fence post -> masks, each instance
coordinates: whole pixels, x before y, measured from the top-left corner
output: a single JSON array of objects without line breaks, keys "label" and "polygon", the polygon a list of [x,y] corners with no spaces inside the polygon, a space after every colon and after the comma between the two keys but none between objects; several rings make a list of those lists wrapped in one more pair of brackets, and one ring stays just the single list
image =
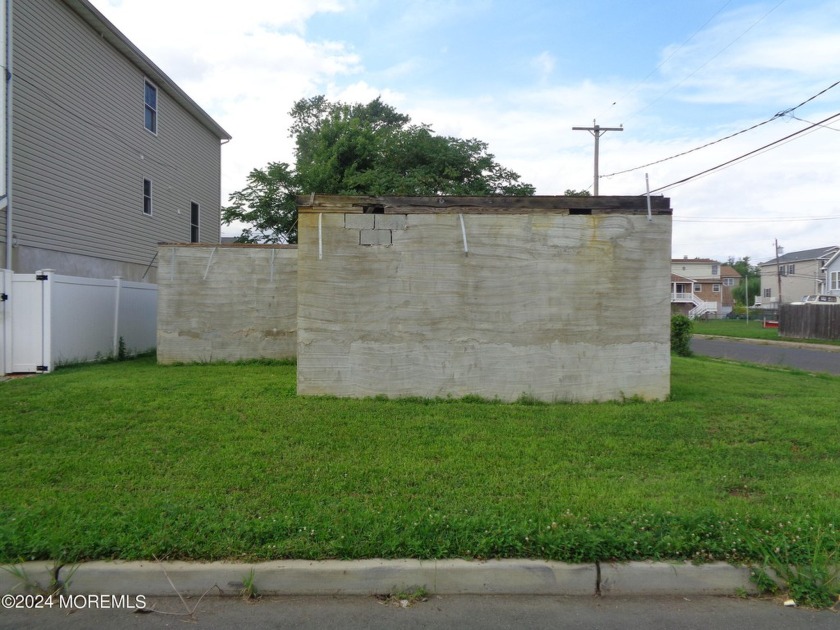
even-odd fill
[{"label": "fence post", "polygon": [[42,300],[41,306],[42,310],[42,322],[41,364],[38,368],[39,371],[45,373],[51,371],[52,367],[52,350],[51,343],[52,321],[52,291],[51,291],[54,269],[45,269],[37,271],[37,275],[43,277],[41,288]]},{"label": "fence post", "polygon": [[11,346],[12,342],[11,325],[11,309],[9,300],[11,299],[13,274],[11,270],[0,269],[0,294],[5,297],[0,303],[0,378],[11,370]]},{"label": "fence post", "polygon": [[118,358],[118,354],[119,346],[118,342],[119,338],[119,317],[120,305],[121,283],[121,276],[114,276],[113,278],[115,282],[115,303],[114,314],[113,337],[112,353],[114,358]]}]

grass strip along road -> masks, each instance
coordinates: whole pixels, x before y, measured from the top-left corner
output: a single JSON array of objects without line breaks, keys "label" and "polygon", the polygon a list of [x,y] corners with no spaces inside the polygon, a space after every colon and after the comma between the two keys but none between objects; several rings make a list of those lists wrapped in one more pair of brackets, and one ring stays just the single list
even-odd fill
[{"label": "grass strip along road", "polygon": [[578,404],[507,404],[468,398],[457,400],[300,398],[295,395],[295,366],[272,363],[157,366],[152,358],[60,369],[53,374],[0,383],[0,471],[0,560],[170,559],[452,558],[531,557],[573,562],[643,559],[724,560],[734,562],[773,560],[822,570],[838,558],[840,515],[840,378],[692,358],[674,358],[670,401]]}]

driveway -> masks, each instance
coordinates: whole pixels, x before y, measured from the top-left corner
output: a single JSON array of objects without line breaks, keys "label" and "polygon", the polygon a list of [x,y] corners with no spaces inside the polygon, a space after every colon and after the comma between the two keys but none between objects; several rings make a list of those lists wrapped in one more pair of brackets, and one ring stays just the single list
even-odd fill
[{"label": "driveway", "polygon": [[763,364],[784,366],[812,372],[819,372],[840,375],[840,346],[825,346],[792,342],[738,339],[695,335],[692,339],[692,350],[699,355]]}]

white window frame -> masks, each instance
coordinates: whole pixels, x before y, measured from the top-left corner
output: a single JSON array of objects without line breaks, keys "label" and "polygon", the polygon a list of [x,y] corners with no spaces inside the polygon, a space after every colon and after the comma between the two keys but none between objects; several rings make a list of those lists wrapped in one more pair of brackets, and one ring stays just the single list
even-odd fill
[{"label": "white window frame", "polygon": [[711,275],[715,276],[719,275],[719,265],[717,264],[713,264],[712,267],[711,271]]},{"label": "white window frame", "polygon": [[[150,133],[154,135],[158,135],[158,130],[159,126],[158,122],[159,102],[159,91],[156,85],[147,79],[144,79],[144,128]],[[153,89],[154,99],[153,105],[148,102],[147,93],[149,88]],[[149,127],[147,114],[151,111],[151,124],[152,128]]]},{"label": "white window frame", "polygon": [[791,276],[795,275],[795,265],[790,263],[787,267],[787,275]]},{"label": "white window frame", "polygon": [[723,285],[728,287],[735,286],[735,279],[730,277],[728,277],[723,279]]},{"label": "white window frame", "polygon": [[[200,243],[200,203],[191,200],[190,205],[190,243]],[[195,210],[195,218],[192,216]]]},{"label": "white window frame", "polygon": [[[152,180],[148,178],[143,178],[143,214],[147,216],[153,216],[154,203],[153,202],[153,193],[154,189]],[[147,186],[148,188],[148,195],[147,192]]]},{"label": "white window frame", "polygon": [[836,271],[830,271],[830,281],[829,286],[832,291],[836,290],[840,290],[840,270]]},{"label": "white window frame", "polygon": [[693,284],[693,291],[694,293],[698,293],[702,292],[702,285],[700,284]]},{"label": "white window frame", "polygon": [[772,296],[772,288],[765,288],[763,291],[763,297],[766,298],[771,298]]},{"label": "white window frame", "polygon": [[721,291],[721,285],[719,284],[713,284],[712,287],[712,291],[715,293],[720,293]]}]

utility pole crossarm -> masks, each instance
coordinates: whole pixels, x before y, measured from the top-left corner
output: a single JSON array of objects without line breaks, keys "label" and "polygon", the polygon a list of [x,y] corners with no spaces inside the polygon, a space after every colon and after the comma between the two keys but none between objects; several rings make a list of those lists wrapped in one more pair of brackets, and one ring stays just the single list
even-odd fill
[{"label": "utility pole crossarm", "polygon": [[599,137],[608,131],[623,131],[623,124],[619,127],[601,127],[593,120],[593,127],[573,127],[572,130],[577,130],[588,131],[593,135],[595,140],[594,157],[594,196],[598,196],[599,192],[598,182],[599,180]]}]

